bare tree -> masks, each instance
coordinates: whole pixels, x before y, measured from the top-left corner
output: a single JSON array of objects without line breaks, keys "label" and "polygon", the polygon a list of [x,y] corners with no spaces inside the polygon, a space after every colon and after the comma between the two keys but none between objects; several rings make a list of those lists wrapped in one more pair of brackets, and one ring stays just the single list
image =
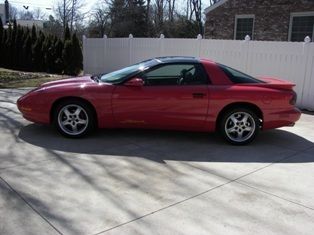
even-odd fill
[{"label": "bare tree", "polygon": [[165,0],[167,1],[168,9],[168,17],[169,21],[173,22],[174,18],[175,1],[176,0]]},{"label": "bare tree", "polygon": [[202,14],[202,0],[188,0],[187,9],[187,17],[189,14],[188,20],[194,20],[198,23],[199,27],[199,32],[202,36],[203,35],[203,31]]},{"label": "bare tree", "polygon": [[16,19],[18,15],[18,11],[16,7],[15,7],[10,4],[9,5],[9,20],[11,20]]},{"label": "bare tree", "polygon": [[108,6],[103,3],[99,3],[92,12],[90,23],[90,31],[92,31],[97,34],[98,34],[99,37],[103,37],[104,35],[109,33],[110,31],[111,26],[110,21],[110,16]]},{"label": "bare tree", "polygon": [[19,19],[24,20],[33,20],[34,18],[34,12],[26,10],[21,10],[23,11],[18,11],[18,13]]},{"label": "bare tree", "polygon": [[64,32],[66,27],[69,23],[69,22],[71,10],[70,6],[71,2],[70,0],[60,0],[57,4],[56,8],[54,9],[56,17],[56,20],[61,22],[63,29]]},{"label": "bare tree", "polygon": [[163,0],[155,0],[154,4],[153,5],[153,13],[154,23],[158,34],[159,33],[160,33],[162,29],[164,21],[164,15],[165,1]]},{"label": "bare tree", "polygon": [[70,21],[70,30],[72,33],[73,29],[74,23],[83,18],[84,18],[83,14],[80,11],[84,5],[83,6],[82,0],[71,0]]},{"label": "bare tree", "polygon": [[34,19],[39,20],[41,20],[46,19],[46,15],[42,10],[42,9],[38,7],[34,9],[33,14]]},{"label": "bare tree", "polygon": [[70,31],[72,32],[76,24],[82,20],[85,16],[85,14],[81,12],[83,5],[82,0],[59,0],[55,9],[54,9],[56,17],[56,19],[60,21],[63,27],[64,32],[67,25],[70,27]]}]

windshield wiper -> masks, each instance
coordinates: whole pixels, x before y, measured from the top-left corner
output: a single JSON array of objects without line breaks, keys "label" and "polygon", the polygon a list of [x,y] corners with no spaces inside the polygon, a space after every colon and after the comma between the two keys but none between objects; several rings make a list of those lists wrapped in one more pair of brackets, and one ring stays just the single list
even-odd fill
[{"label": "windshield wiper", "polygon": [[98,76],[97,75],[93,75],[92,77],[91,75],[91,79],[98,83],[99,83],[100,80]]}]

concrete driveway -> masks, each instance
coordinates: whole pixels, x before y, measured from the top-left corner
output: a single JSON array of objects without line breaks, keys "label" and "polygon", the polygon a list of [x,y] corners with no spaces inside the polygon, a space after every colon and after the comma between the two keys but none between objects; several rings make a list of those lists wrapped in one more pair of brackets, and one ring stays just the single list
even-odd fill
[{"label": "concrete driveway", "polygon": [[53,128],[34,124],[23,120],[15,105],[16,99],[26,91],[22,89],[0,91],[0,202],[0,235],[26,234],[184,234],[313,234],[314,228],[314,115],[304,113],[295,127],[285,128],[264,132],[251,145],[242,147],[231,146],[222,141],[216,134],[157,131],[122,130],[101,130],[88,138],[75,140],[63,138],[56,133]]}]

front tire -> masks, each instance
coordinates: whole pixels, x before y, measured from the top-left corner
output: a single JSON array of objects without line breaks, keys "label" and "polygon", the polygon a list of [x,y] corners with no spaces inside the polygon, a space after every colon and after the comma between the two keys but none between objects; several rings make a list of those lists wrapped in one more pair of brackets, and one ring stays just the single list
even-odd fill
[{"label": "front tire", "polygon": [[94,129],[94,118],[92,110],[89,105],[83,102],[76,100],[68,100],[63,102],[56,107],[54,114],[54,124],[58,131],[64,136],[74,138],[78,138],[86,135]]},{"label": "front tire", "polygon": [[220,132],[226,141],[232,144],[237,145],[244,145],[252,142],[258,133],[260,127],[260,123],[259,119],[256,114],[252,111],[248,109],[244,108],[235,108],[228,111],[224,114],[220,123]]}]

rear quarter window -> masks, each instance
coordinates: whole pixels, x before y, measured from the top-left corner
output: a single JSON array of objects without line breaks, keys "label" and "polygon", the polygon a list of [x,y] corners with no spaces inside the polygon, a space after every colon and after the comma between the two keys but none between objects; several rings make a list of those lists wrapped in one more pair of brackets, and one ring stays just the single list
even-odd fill
[{"label": "rear quarter window", "polygon": [[230,80],[232,82],[236,84],[243,83],[263,83],[263,81],[257,79],[251,76],[234,69],[222,64],[217,64],[218,66],[225,74]]}]

